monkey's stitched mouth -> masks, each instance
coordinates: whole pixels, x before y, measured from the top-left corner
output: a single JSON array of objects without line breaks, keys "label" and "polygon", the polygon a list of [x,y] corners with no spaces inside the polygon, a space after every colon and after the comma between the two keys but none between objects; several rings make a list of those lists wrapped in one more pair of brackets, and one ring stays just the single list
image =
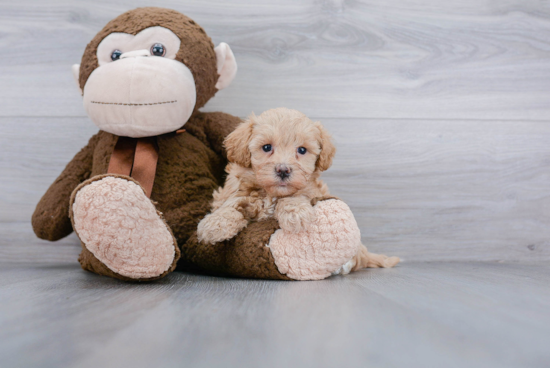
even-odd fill
[{"label": "monkey's stitched mouth", "polygon": [[115,105],[134,106],[146,106],[155,105],[170,104],[175,103],[178,101],[176,100],[172,101],[168,101],[151,103],[117,103],[107,102],[91,101],[91,103],[96,104],[111,105]]}]

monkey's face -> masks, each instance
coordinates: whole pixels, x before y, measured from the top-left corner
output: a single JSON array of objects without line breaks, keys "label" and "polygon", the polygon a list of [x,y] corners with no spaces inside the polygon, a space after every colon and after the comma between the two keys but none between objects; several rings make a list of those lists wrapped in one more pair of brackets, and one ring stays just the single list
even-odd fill
[{"label": "monkey's face", "polygon": [[113,33],[106,37],[98,46],[97,55],[99,66],[90,74],[83,91],[84,106],[89,116],[100,129],[116,135],[139,137],[159,135],[178,129],[187,121],[194,109],[196,100],[195,82],[192,74],[188,67],[174,58],[180,47],[180,39],[171,31],[162,27],[150,27],[134,36],[126,33]]},{"label": "monkey's face", "polygon": [[[214,48],[209,38],[197,24],[180,13],[160,8],[141,8],[124,14],[109,23],[88,46],[83,58],[83,71],[78,64],[73,67],[73,74],[82,89],[84,107],[92,120],[101,130],[117,135],[137,138],[165,134],[181,128],[195,111],[205,103],[216,91],[226,87],[235,76],[237,67],[233,54],[227,44],[223,43]],[[171,29],[159,25],[148,26],[147,23],[164,24]],[[172,18],[172,22],[165,21],[167,13]],[[144,28],[139,28],[140,23],[144,24]]]}]

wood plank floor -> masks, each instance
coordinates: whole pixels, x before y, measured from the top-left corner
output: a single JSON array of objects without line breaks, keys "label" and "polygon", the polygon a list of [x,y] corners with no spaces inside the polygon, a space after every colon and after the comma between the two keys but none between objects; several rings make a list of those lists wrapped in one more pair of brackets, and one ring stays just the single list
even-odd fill
[{"label": "wood plank floor", "polygon": [[62,264],[0,265],[0,366],[5,367],[256,367],[499,367],[547,367],[550,363],[550,291],[550,268],[546,265],[483,263],[404,263],[398,268],[386,270],[367,270],[318,282],[285,282],[231,279],[176,273],[155,284],[128,284],[84,272],[74,262]]}]

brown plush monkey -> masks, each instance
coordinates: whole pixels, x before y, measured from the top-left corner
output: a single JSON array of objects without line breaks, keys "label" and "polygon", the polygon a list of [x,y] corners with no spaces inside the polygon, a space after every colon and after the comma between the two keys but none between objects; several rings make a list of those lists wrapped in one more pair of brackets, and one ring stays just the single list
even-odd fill
[{"label": "brown plush monkey", "polygon": [[[321,279],[337,271],[358,252],[359,231],[348,207],[338,200],[321,201],[316,205],[318,218],[324,225],[313,232],[298,234],[282,234],[275,220],[253,223],[231,240],[213,245],[199,244],[195,234],[197,223],[208,213],[213,191],[222,184],[227,160],[223,145],[224,138],[240,123],[240,119],[224,113],[203,113],[198,110],[219,90],[228,86],[236,74],[237,66],[231,49],[224,42],[215,48],[203,29],[188,17],[173,10],[157,8],[139,8],[123,14],[108,23],[86,47],[80,66],[74,65],[73,71],[81,89],[86,112],[100,130],[73,159],[39,202],[32,219],[33,228],[38,237],[53,241],[63,238],[75,230],[83,245],[79,261],[85,270],[125,280],[155,280],[175,270],[178,260],[180,267],[236,276],[278,279]],[[322,250],[307,248],[309,239],[327,239]],[[303,253],[286,245],[304,242]]]}]

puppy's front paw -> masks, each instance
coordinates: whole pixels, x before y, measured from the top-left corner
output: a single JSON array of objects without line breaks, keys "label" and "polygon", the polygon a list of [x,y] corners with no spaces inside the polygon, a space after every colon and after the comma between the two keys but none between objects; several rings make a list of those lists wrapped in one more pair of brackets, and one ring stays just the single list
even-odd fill
[{"label": "puppy's front paw", "polygon": [[307,229],[309,224],[315,220],[315,213],[313,208],[309,203],[301,201],[285,201],[287,202],[281,203],[277,206],[276,215],[279,225],[285,232],[298,233]]},{"label": "puppy's front paw", "polygon": [[230,239],[237,235],[248,223],[241,213],[233,208],[223,208],[223,207],[206,216],[199,224],[197,230],[197,236],[199,241],[203,243],[212,244]]}]

